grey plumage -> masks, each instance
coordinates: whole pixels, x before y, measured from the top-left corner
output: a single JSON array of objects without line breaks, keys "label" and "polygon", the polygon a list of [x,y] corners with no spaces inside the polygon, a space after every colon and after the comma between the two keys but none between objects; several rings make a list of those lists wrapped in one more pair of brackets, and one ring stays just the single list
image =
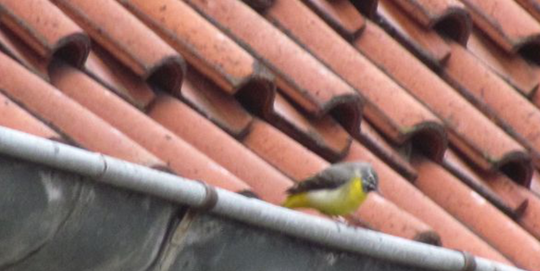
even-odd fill
[{"label": "grey plumage", "polygon": [[355,172],[359,172],[361,174],[364,191],[378,191],[378,177],[375,171],[369,163],[359,162],[344,162],[335,164],[311,177],[310,177],[305,180],[298,183],[286,192],[290,194],[295,194],[322,189],[334,189],[348,182],[354,176]]}]

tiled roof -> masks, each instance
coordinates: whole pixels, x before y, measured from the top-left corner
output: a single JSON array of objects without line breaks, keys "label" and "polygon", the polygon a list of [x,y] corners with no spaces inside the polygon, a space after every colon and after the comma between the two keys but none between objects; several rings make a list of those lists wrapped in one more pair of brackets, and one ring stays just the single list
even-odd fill
[{"label": "tiled roof", "polygon": [[540,10],[536,0],[508,0],[381,0],[377,1],[309,0],[240,1],[236,0],[117,0],[0,0],[0,125],[195,179],[236,192],[252,192],[265,201],[281,204],[287,188],[339,161],[370,161],[379,173],[382,194],[370,196],[354,216],[366,222],[370,228],[397,236],[440,245],[531,270],[540,270],[540,95],[538,89],[540,82]]}]

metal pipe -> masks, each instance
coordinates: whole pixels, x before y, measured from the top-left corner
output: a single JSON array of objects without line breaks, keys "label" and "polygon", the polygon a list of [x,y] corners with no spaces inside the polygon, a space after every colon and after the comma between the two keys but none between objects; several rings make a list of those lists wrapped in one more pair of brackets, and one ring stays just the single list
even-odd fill
[{"label": "metal pipe", "polygon": [[[216,189],[218,199],[211,212],[247,223],[269,229],[317,243],[340,250],[367,255],[392,262],[429,269],[455,271],[465,270],[468,261],[461,252],[428,245],[360,228],[354,228],[325,219],[287,209],[220,189]],[[185,205],[198,207],[206,203],[208,191],[204,184],[185,179],[174,175],[70,146],[6,128],[0,126],[0,153],[13,157],[76,173],[110,185],[151,195]],[[476,271],[515,271],[522,270],[485,259],[476,257]]]}]

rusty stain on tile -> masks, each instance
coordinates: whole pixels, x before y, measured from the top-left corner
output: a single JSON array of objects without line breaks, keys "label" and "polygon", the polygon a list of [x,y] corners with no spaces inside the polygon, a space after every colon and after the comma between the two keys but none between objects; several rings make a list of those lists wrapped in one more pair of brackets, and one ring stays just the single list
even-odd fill
[{"label": "rusty stain on tile", "polygon": [[484,169],[493,171],[501,169],[515,168],[516,170],[514,178],[526,181],[531,170],[528,154],[525,149],[481,113],[455,90],[446,83],[376,25],[369,22],[363,35],[355,41],[355,46],[383,70],[436,114],[445,124],[451,143],[455,146],[473,162]]},{"label": "rusty stain on tile", "polygon": [[[202,116],[197,113],[187,105],[172,97],[165,94],[161,94],[148,112],[149,116],[198,149],[220,164],[232,173],[246,182],[261,199],[276,204],[281,204],[286,198],[286,190],[293,185],[292,181],[245,147],[240,143]],[[181,116],[180,120],[177,116]]]},{"label": "rusty stain on tile", "polygon": [[381,0],[377,12],[379,24],[389,33],[403,44],[412,52],[432,67],[438,67],[447,60],[450,55],[450,49],[444,40],[436,31],[421,25],[406,14],[392,1],[388,0]]},{"label": "rusty stain on tile", "polygon": [[374,155],[366,148],[357,142],[353,142],[350,153],[343,161],[363,161],[371,163],[377,172],[379,177],[379,186],[382,194],[388,199],[404,210],[413,215],[427,224],[435,230],[441,237],[442,245],[447,248],[467,251],[473,254],[500,262],[510,264],[508,260],[484,241],[478,237],[425,195],[391,169]]},{"label": "rusty stain on tile", "polygon": [[27,110],[38,117],[48,125],[54,128],[69,140],[74,143],[87,149],[146,166],[160,168],[164,167],[163,162],[126,136],[86,109],[66,96],[56,89],[0,52],[0,73],[4,77],[0,81],[0,89],[12,100],[20,104]]},{"label": "rusty stain on tile", "polygon": [[372,151],[376,154],[396,171],[406,178],[407,180],[414,181],[417,177],[417,173],[415,169],[411,166],[406,157],[404,157],[389,144],[366,120],[361,123],[361,134],[359,140],[362,144],[366,146]]},{"label": "rusty stain on tile", "polygon": [[45,138],[54,140],[59,141],[63,141],[62,137],[57,133],[49,127],[42,122],[37,119],[18,105],[13,102],[8,98],[4,95],[0,93],[0,126],[6,127]]},{"label": "rusty stain on tile", "polygon": [[154,100],[155,96],[153,91],[147,83],[113,58],[110,54],[95,44],[84,66],[84,71],[90,75],[96,80],[122,97],[133,105],[140,109],[144,109]]},{"label": "rusty stain on tile", "polygon": [[395,4],[400,6],[403,10],[407,12],[409,16],[425,28],[436,30],[445,35],[453,39],[460,44],[466,44],[468,38],[471,31],[472,24],[470,16],[462,3],[456,0],[440,0],[436,1],[428,0],[392,0]]},{"label": "rusty stain on tile", "polygon": [[248,185],[192,146],[166,129],[138,110],[105,88],[82,72],[66,65],[59,65],[51,69],[51,78],[54,85],[58,87],[61,91],[87,108],[124,133],[139,144],[163,160],[171,170],[181,176],[191,179],[204,181],[208,183],[234,192],[251,190]]},{"label": "rusty stain on tile", "polygon": [[84,62],[90,50],[90,40],[83,31],[54,5],[48,1],[36,0],[27,0],[23,1],[13,0],[0,0],[0,20],[6,27],[10,29],[40,56],[48,63],[54,56],[59,57],[76,66],[81,66]]},{"label": "rusty stain on tile", "polygon": [[498,210],[483,198],[438,165],[424,158],[417,156],[413,158],[412,163],[419,172],[419,177],[415,183],[418,188],[445,209],[465,224],[495,248],[519,266],[531,270],[540,270],[540,257],[535,256],[540,254],[540,243],[533,237],[508,217]]},{"label": "rusty stain on tile", "polygon": [[495,42],[508,53],[515,53],[519,51],[537,61],[540,60],[540,55],[536,52],[540,48],[538,44],[540,41],[540,24],[516,2],[504,0],[492,0],[488,1],[482,0],[461,0],[467,7],[471,14],[475,25],[479,28]]},{"label": "rusty stain on tile", "polygon": [[515,220],[520,215],[519,213],[526,203],[525,201],[506,201],[502,198],[488,185],[484,181],[477,173],[478,169],[472,167],[468,164],[455,152],[450,149],[446,151],[442,166],[449,172],[450,172],[468,186],[483,197],[500,210]]},{"label": "rusty stain on tile", "polygon": [[133,15],[126,10],[116,1],[102,0],[87,1],[83,0],[51,0],[57,5],[86,31],[92,38],[96,42],[102,46],[136,74],[163,89],[173,93],[180,91],[182,81],[185,70],[185,63],[182,57]]},{"label": "rusty stain on tile", "polygon": [[491,69],[507,82],[527,97],[533,96],[537,91],[540,81],[540,76],[539,68],[532,65],[527,62],[519,55],[507,53],[494,43],[480,31],[474,30],[467,44],[467,49]]},{"label": "rusty stain on tile", "polygon": [[302,0],[307,5],[319,15],[342,36],[347,40],[353,40],[360,35],[365,26],[365,20],[364,18],[349,0],[335,0],[331,1],[325,0]]},{"label": "rusty stain on tile", "polygon": [[49,81],[48,70],[48,62],[41,57],[10,30],[6,28],[0,24],[0,49],[5,53],[23,65],[28,69],[47,81]]},{"label": "rusty stain on tile", "polygon": [[370,227],[389,234],[407,239],[414,240],[434,245],[440,245],[440,236],[429,226],[415,217],[402,210],[396,205],[375,193],[370,193],[367,199],[360,207],[356,213],[357,217],[370,222],[369,225]]},{"label": "rusty stain on tile", "polygon": [[[446,64],[443,75],[446,80],[456,87],[461,93],[508,133],[512,136],[528,150],[536,167],[540,167],[540,127],[535,125],[530,125],[530,123],[540,123],[540,111],[527,100],[504,81],[490,70],[468,51],[460,45],[452,42],[452,56]],[[523,178],[517,178],[515,180],[528,187],[531,177],[531,171],[527,172],[516,172],[524,175]]]},{"label": "rusty stain on tile", "polygon": [[182,96],[186,101],[189,104],[220,127],[236,138],[242,138],[247,132],[253,120],[251,116],[234,97],[229,95],[222,91],[213,83],[197,72],[190,68],[188,69],[182,90]]},{"label": "rusty stain on tile", "polygon": [[366,102],[365,115],[369,120],[397,144],[401,144],[418,134],[424,135],[429,134],[433,143],[430,147],[434,159],[441,159],[446,145],[446,135],[443,126],[438,119],[428,110],[363,56],[329,27],[310,10],[299,1],[276,0],[273,6],[264,14],[267,18],[316,56],[351,85],[364,97]]},{"label": "rusty stain on tile", "polygon": [[[314,117],[320,117],[331,112],[341,124],[352,134],[358,134],[361,115],[361,100],[357,93],[347,84],[307,52],[266,21],[242,2],[234,0],[213,1],[210,5],[207,1],[199,0],[189,0],[188,3],[205,16],[212,17],[211,21],[239,42],[250,52],[268,66],[276,75],[277,86],[292,100]],[[272,46],[268,45],[269,40],[273,41]]]}]

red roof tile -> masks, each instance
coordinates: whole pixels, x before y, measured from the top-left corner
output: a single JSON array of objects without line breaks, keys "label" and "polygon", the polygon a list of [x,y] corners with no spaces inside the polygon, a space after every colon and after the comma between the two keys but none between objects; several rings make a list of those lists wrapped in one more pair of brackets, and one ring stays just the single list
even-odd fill
[{"label": "red roof tile", "polygon": [[90,41],[81,28],[74,23],[60,10],[49,1],[31,0],[24,1],[10,0],[2,0],[0,3],[0,21],[14,32],[32,48],[36,52],[48,62],[56,55],[76,66],[81,66],[85,61],[90,49]]},{"label": "red roof tile", "polygon": [[[365,21],[361,14],[355,8],[351,2],[346,0],[331,1],[321,0],[304,0],[303,2],[314,10],[317,14],[325,19],[334,29],[348,40],[353,40],[359,35],[365,26]],[[368,2],[367,0],[362,2]]]},{"label": "red roof tile", "polygon": [[185,64],[181,56],[163,41],[140,21],[126,10],[119,4],[114,1],[100,0],[91,1],[79,0],[52,0],[89,34],[93,40],[105,48],[119,60],[136,74],[157,84],[164,89],[173,92],[179,91],[185,68]]}]

